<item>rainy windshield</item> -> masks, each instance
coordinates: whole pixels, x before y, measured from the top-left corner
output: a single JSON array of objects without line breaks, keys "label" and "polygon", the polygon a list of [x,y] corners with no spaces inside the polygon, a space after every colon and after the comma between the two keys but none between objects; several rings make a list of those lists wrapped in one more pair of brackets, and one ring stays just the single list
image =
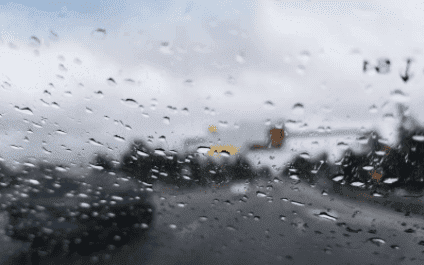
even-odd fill
[{"label": "rainy windshield", "polygon": [[424,4],[415,1],[403,2],[370,1],[364,2],[299,0],[295,1],[251,0],[223,1],[149,0],[40,2],[23,0],[0,4],[0,127],[0,264],[352,264],[424,264],[424,202],[424,117],[421,84],[424,64],[421,38]]}]

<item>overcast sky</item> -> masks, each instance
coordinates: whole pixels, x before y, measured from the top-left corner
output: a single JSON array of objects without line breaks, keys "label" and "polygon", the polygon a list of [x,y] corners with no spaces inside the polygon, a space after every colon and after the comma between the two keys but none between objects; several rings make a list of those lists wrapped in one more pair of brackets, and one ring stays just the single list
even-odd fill
[{"label": "overcast sky", "polygon": [[[314,130],[321,126],[334,128],[379,126],[388,129],[393,122],[383,115],[392,112],[393,103],[401,101],[408,105],[412,114],[422,121],[423,89],[421,85],[424,67],[422,51],[423,35],[422,31],[424,4],[416,1],[241,1],[22,1],[0,5],[0,80],[2,92],[0,110],[2,159],[9,160],[30,156],[79,163],[94,151],[104,151],[118,155],[135,136],[145,139],[152,134],[154,143],[166,149],[178,148],[182,138],[208,134],[208,125],[217,125],[222,144],[241,145],[247,141],[263,140],[265,121],[294,120],[288,126],[294,130]],[[382,56],[392,60],[391,74],[362,73],[364,58],[374,64]],[[410,70],[415,76],[405,85],[399,76],[405,69],[408,56],[414,59]],[[158,140],[161,135],[166,136],[166,142]]]}]

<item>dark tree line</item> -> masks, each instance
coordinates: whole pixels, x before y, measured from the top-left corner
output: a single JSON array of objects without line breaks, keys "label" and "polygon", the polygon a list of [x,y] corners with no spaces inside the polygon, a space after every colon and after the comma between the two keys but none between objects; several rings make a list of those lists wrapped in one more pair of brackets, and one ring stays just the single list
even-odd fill
[{"label": "dark tree line", "polygon": [[[396,188],[402,188],[412,192],[419,192],[424,191],[424,140],[424,128],[417,127],[412,130],[400,129],[400,143],[396,146],[389,146],[383,143],[381,136],[374,132],[368,135],[369,140],[367,145],[370,151],[362,154],[356,154],[350,149],[346,150],[340,161],[334,165],[327,162],[327,154],[323,154],[322,157],[313,160],[303,158],[299,155],[285,168],[282,174],[286,176],[296,175],[300,180],[312,184],[316,182],[317,178],[324,176],[330,181],[337,176],[343,176],[343,180],[338,183],[334,183],[334,189],[338,190],[339,184],[348,186],[353,183],[362,183],[362,189],[366,189],[380,191],[391,191]],[[373,177],[373,172],[377,174],[378,178]]]},{"label": "dark tree line", "polygon": [[151,184],[156,182],[160,182],[181,187],[207,186],[213,183],[218,184],[239,180],[254,179],[258,174],[244,156],[238,156],[234,161],[230,162],[228,158],[222,162],[217,162],[213,157],[200,158],[201,154],[187,154],[179,156],[175,154],[168,156],[156,155],[153,149],[148,147],[142,140],[136,140],[122,157],[120,169],[127,174],[143,182]]}]

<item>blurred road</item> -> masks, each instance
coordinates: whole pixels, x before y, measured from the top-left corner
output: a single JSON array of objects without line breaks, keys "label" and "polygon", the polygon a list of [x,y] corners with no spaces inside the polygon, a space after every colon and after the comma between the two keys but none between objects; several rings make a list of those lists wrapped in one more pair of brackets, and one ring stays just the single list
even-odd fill
[{"label": "blurred road", "polygon": [[[132,246],[133,251],[118,255],[128,255],[127,264],[136,264],[145,260],[147,264],[372,264],[422,264],[423,260],[421,256],[424,249],[418,242],[424,235],[421,229],[415,229],[415,236],[411,239],[410,234],[404,232],[409,226],[422,224],[422,216],[411,215],[407,217],[390,209],[380,206],[366,198],[342,198],[337,194],[322,195],[322,189],[328,184],[320,183],[315,189],[303,184],[291,185],[289,180],[269,183],[265,180],[260,180],[255,184],[251,184],[245,198],[240,201],[244,195],[237,195],[230,192],[230,187],[226,188],[210,189],[206,192],[201,191],[164,193],[158,192],[153,196],[158,209],[157,221],[146,245]],[[408,223],[408,227],[401,225],[406,219]]]}]

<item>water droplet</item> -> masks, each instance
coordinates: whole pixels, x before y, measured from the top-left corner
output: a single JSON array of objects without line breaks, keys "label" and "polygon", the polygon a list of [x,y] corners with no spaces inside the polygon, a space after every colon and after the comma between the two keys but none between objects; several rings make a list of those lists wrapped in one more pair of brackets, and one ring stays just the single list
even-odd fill
[{"label": "water droplet", "polygon": [[98,28],[92,32],[91,35],[93,39],[100,40],[104,40],[106,38],[107,34],[105,29],[101,28]]},{"label": "water droplet", "polygon": [[396,102],[408,102],[410,99],[410,97],[401,90],[398,89],[391,92],[391,99]]},{"label": "water droplet", "polygon": [[166,156],[166,155],[163,149],[155,149],[154,154],[162,156]]},{"label": "water droplet", "polygon": [[364,187],[365,185],[365,183],[361,182],[354,182],[350,184],[351,186],[358,187]]},{"label": "water droplet", "polygon": [[80,202],[80,207],[85,208],[90,208],[90,204],[82,202],[81,204]]},{"label": "water droplet", "polygon": [[305,159],[309,159],[310,157],[310,155],[308,153],[304,152],[300,154],[300,158],[301,157]]},{"label": "water droplet", "polygon": [[40,38],[39,40],[38,37],[34,36],[31,36],[30,39],[30,45],[34,47],[39,47],[41,44]]},{"label": "water droplet", "polygon": [[237,229],[235,227],[231,226],[227,226],[227,229],[231,231],[237,231]]},{"label": "water droplet", "polygon": [[35,164],[27,162],[26,162],[22,165],[29,167],[35,168],[37,166]]},{"label": "water droplet", "polygon": [[395,121],[395,118],[393,114],[391,113],[387,113],[383,115],[383,119],[385,122],[389,122],[390,123]]},{"label": "water droplet", "polygon": [[62,64],[58,64],[60,65],[58,67],[60,71],[67,72],[67,68]]},{"label": "water droplet", "polygon": [[296,73],[300,75],[303,75],[305,72],[305,66],[303,65],[298,65],[296,69]]},{"label": "water droplet", "polygon": [[200,153],[204,154],[208,152],[209,152],[210,148],[211,147],[199,146],[197,150],[198,153]]},{"label": "water droplet", "polygon": [[290,175],[289,178],[298,181],[296,180],[300,180],[299,176],[297,175]]},{"label": "water droplet", "polygon": [[228,122],[226,121],[219,121],[219,126],[224,127],[228,127]]},{"label": "water droplet", "polygon": [[111,196],[111,199],[117,201],[123,201],[123,198],[119,196]]},{"label": "water droplet", "polygon": [[24,114],[31,115],[33,115],[33,111],[30,108],[26,107],[20,108],[17,106],[15,106],[15,109],[20,112]]},{"label": "water droplet", "polygon": [[159,141],[164,142],[162,143],[166,142],[166,137],[163,135],[159,137]]},{"label": "water droplet", "polygon": [[266,194],[265,194],[261,192],[257,191],[256,193],[257,197],[264,198],[262,197],[266,197]]},{"label": "water droplet", "polygon": [[230,91],[226,91],[225,94],[226,96],[231,97],[233,96],[233,93]]},{"label": "water droplet", "polygon": [[108,85],[112,86],[116,86],[117,83],[116,82],[113,78],[108,78],[107,81]]},{"label": "water droplet", "polygon": [[383,194],[377,193],[378,192],[374,192],[373,191],[372,196],[377,197],[383,197]]},{"label": "water droplet", "polygon": [[271,101],[266,101],[264,104],[264,106],[265,108],[271,110],[269,109],[274,109],[274,103]]},{"label": "water droplet", "polygon": [[68,170],[69,169],[60,166],[56,166],[55,169],[56,171],[63,172],[67,172]]},{"label": "water droplet", "polygon": [[321,212],[318,216],[322,218],[327,219],[332,221],[336,221],[337,219],[336,217],[332,216],[325,212]]},{"label": "water droplet", "polygon": [[41,183],[38,181],[33,179],[29,179],[31,180],[28,180],[28,182],[34,185],[38,185]]},{"label": "water droplet", "polygon": [[412,138],[414,141],[423,142],[424,142],[424,135],[413,135]]},{"label": "water droplet", "polygon": [[349,147],[349,145],[347,143],[343,142],[339,142],[338,144],[337,142],[337,147],[343,150],[347,150]]},{"label": "water droplet", "polygon": [[171,124],[170,123],[170,118],[168,117],[163,117],[163,123],[167,125]]},{"label": "water droplet", "polygon": [[178,227],[174,224],[170,224],[169,226],[171,229],[175,229]]},{"label": "water droplet", "polygon": [[403,231],[406,233],[415,233],[416,231],[414,229],[410,228]]},{"label": "water droplet", "polygon": [[194,83],[192,79],[188,79],[184,81],[184,85],[191,87],[194,86]]},{"label": "water droplet", "polygon": [[79,58],[75,58],[73,62],[76,64],[81,65],[82,63],[82,62]]},{"label": "water droplet", "polygon": [[361,137],[357,138],[358,143],[363,144],[367,144],[369,140],[368,138],[363,136],[364,137]]},{"label": "water droplet", "polygon": [[380,238],[370,238],[369,241],[374,244],[378,246],[380,246],[386,243],[385,240],[384,240]]},{"label": "water droplet", "polygon": [[53,230],[49,228],[45,227],[42,228],[43,233],[48,234],[48,235],[53,233]]},{"label": "water droplet", "polygon": [[[116,216],[114,213],[110,212],[106,214],[108,215],[106,216],[113,218]],[[106,202],[105,200],[104,202]]]},{"label": "water droplet", "polygon": [[169,42],[162,42],[160,46],[159,51],[164,54],[170,55],[174,54],[174,52],[171,48],[171,46]]},{"label": "water droplet", "polygon": [[324,253],[328,254],[332,254],[331,248],[327,247],[325,248],[324,249]]},{"label": "water droplet", "polygon": [[230,153],[225,151],[221,151],[223,152],[220,152],[219,156],[220,155],[223,157],[230,157]]},{"label": "water droplet", "polygon": [[378,111],[378,109],[376,105],[372,105],[369,109],[369,112],[372,113],[377,113]]},{"label": "water droplet", "polygon": [[398,181],[400,179],[398,178],[388,178],[384,180],[383,183],[390,184]]},{"label": "water droplet", "polygon": [[299,103],[298,103],[294,105],[292,109],[293,114],[298,115],[303,115],[304,113],[304,108],[303,104]]},{"label": "water droplet", "polygon": [[49,36],[50,40],[55,41],[57,41],[59,38],[57,33],[52,30],[50,30],[50,34]]},{"label": "water droplet", "polygon": [[60,107],[61,106],[57,103],[55,102],[52,102],[51,105],[53,108],[59,109]]},{"label": "water droplet", "polygon": [[92,138],[90,138],[89,141],[90,144],[97,146],[103,146],[103,144],[97,141]]},{"label": "water droplet", "polygon": [[118,135],[114,135],[114,139],[118,141],[123,142],[125,141],[125,138]]},{"label": "water droplet", "polygon": [[338,176],[337,176],[332,179],[333,181],[338,182],[340,181],[345,177],[342,175]]},{"label": "water droplet", "polygon": [[145,157],[149,157],[149,154],[146,153],[142,151],[138,150],[137,153],[139,155]]},{"label": "water droplet", "polygon": [[209,219],[205,216],[201,216],[200,218],[199,216],[199,221],[204,222],[208,220]]},{"label": "water droplet", "polygon": [[309,52],[307,51],[302,51],[299,55],[299,60],[304,64],[308,63],[310,59],[311,56]]},{"label": "water droplet", "polygon": [[135,108],[139,106],[136,100],[129,98],[127,99],[122,99],[121,102],[126,105],[126,106]]},{"label": "water droplet", "polygon": [[153,110],[155,110],[157,105],[158,105],[158,102],[154,97],[151,101],[151,107],[149,107]]},{"label": "water droplet", "polygon": [[294,205],[300,206],[304,206],[305,204],[300,202],[294,201],[292,199],[291,203]]},{"label": "water droplet", "polygon": [[171,113],[176,114],[177,112],[177,108],[169,105],[168,104],[167,108]]}]

